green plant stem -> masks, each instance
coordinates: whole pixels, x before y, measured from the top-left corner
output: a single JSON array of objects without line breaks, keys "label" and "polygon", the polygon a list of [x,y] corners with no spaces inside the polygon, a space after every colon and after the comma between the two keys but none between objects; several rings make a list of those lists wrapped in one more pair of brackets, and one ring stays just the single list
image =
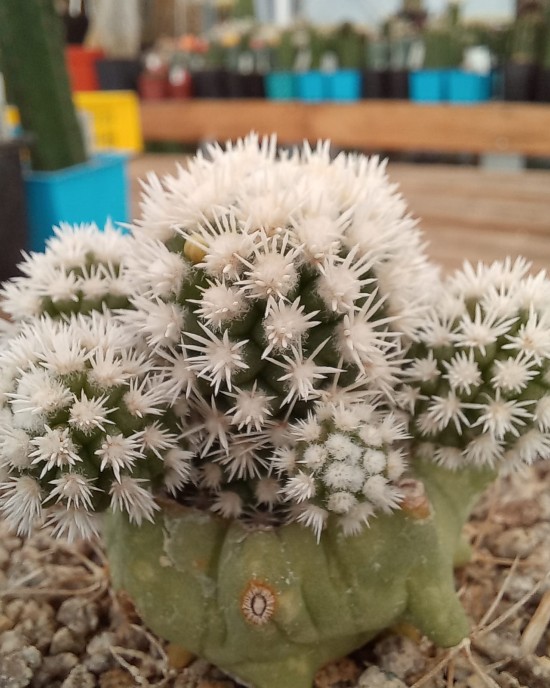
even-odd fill
[{"label": "green plant stem", "polygon": [[[268,530],[248,531],[241,523],[220,519],[206,512],[187,509],[173,502],[165,503],[154,524],[131,525],[123,514],[110,514],[107,518],[106,540],[114,586],[125,590],[134,600],[142,617],[156,632],[208,660],[255,688],[310,688],[317,668],[354,650],[381,631],[401,620],[409,621],[440,646],[455,646],[468,632],[469,624],[454,590],[453,566],[462,528],[474,501],[495,475],[490,471],[467,469],[454,473],[430,463],[418,463],[417,475],[423,482],[432,508],[431,516],[419,519],[405,511],[373,517],[369,527],[356,536],[344,538],[335,522],[330,522],[318,543],[311,531],[295,523]],[[274,601],[273,615],[259,626],[251,622],[243,602],[247,591],[258,584],[270,592]]]},{"label": "green plant stem", "polygon": [[53,0],[0,0],[0,48],[5,79],[7,87],[19,110],[22,125],[25,131],[33,136],[31,152],[32,167],[37,170],[56,170],[84,162],[86,157],[82,134],[72,100],[64,56],[64,44],[61,22],[55,11]]}]

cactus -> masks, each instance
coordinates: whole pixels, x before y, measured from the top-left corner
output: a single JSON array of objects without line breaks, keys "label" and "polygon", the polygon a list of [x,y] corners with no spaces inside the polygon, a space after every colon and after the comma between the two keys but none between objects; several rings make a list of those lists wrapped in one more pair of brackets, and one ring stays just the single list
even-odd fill
[{"label": "cactus", "polygon": [[426,30],[423,36],[425,51],[423,67],[427,69],[445,69],[459,66],[461,64],[463,55],[463,46],[461,38],[456,29],[436,28],[431,28]]},{"label": "cactus", "polygon": [[519,15],[512,25],[509,37],[508,55],[511,63],[522,65],[536,65],[541,49],[544,25],[542,15],[537,11],[530,11]]},{"label": "cactus", "polygon": [[550,339],[547,324],[548,284],[544,273],[528,277],[529,266],[523,259],[474,268],[468,266],[450,279],[445,290],[446,296],[421,331],[419,341],[411,350],[412,362],[406,372],[409,382],[401,392],[414,419],[411,432],[415,439],[414,451],[420,455],[427,454],[451,470],[457,470],[466,462],[510,471],[532,463],[541,455],[546,455],[550,448],[547,431],[550,427],[550,381],[547,371],[547,357],[550,352]]},{"label": "cactus", "polygon": [[297,53],[297,47],[294,41],[294,33],[290,30],[283,30],[278,36],[272,49],[272,58],[273,68],[278,71],[289,72],[294,71]]},{"label": "cactus", "polygon": [[334,33],[331,41],[338,59],[338,64],[340,69],[359,69],[363,68],[365,61],[365,37],[359,33],[350,23],[344,23]]},{"label": "cactus", "polygon": [[328,143],[278,154],[275,140],[250,137],[224,149],[214,146],[162,181],[151,175],[145,184],[141,215],[126,237],[92,227],[59,229],[44,255],[30,255],[23,264],[23,276],[3,286],[3,297],[16,329],[0,350],[0,466],[5,474],[0,485],[0,506],[9,524],[21,533],[47,522],[56,534],[72,538],[96,533],[101,513],[114,586],[127,590],[150,627],[256,688],[310,688],[317,667],[354,649],[397,621],[409,620],[440,646],[456,645],[468,632],[468,622],[453,589],[453,565],[462,550],[461,528],[480,492],[499,473],[550,455],[550,412],[547,362],[550,357],[550,328],[543,313],[550,287],[543,274],[529,278],[524,261],[467,269],[444,283],[426,257],[420,233],[380,160],[347,153],[331,159]]},{"label": "cactus", "polygon": [[4,77],[10,94],[19,110],[23,128],[34,137],[31,154],[33,168],[37,170],[55,170],[84,162],[86,157],[82,135],[73,104],[64,59],[64,45],[61,22],[55,12],[53,0],[29,0],[23,3],[18,0],[6,0],[0,4],[0,47]]}]

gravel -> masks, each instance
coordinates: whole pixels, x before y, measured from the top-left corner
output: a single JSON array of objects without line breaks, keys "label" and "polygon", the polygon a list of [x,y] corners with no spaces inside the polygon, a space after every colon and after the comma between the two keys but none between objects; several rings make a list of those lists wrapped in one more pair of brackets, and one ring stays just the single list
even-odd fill
[{"label": "gravel", "polygon": [[[405,623],[384,634],[354,654],[319,671],[314,688],[550,688],[550,464],[543,464],[521,475],[508,477],[495,485],[476,508],[467,530],[475,551],[471,562],[455,574],[462,600],[472,620],[472,634],[460,646],[440,651]],[[181,648],[162,641],[142,625],[128,601],[110,589],[106,560],[98,543],[82,543],[72,546],[51,539],[45,530],[25,541],[8,533],[0,521],[0,688],[235,688],[237,684],[214,667]]]}]

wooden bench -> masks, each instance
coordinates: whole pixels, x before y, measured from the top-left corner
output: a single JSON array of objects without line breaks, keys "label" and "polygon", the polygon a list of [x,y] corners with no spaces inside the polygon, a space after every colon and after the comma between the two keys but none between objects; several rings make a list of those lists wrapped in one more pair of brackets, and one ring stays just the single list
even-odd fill
[{"label": "wooden bench", "polygon": [[140,104],[144,141],[171,141],[192,144],[206,140],[224,140],[238,138],[253,130],[263,134],[276,132],[281,143],[294,143],[307,139],[311,141],[328,138],[338,147],[375,151],[492,154],[514,154],[522,156],[550,157],[550,105],[538,104],[491,102],[486,104],[462,106],[419,104],[408,101],[369,100],[346,104],[329,103],[315,104],[261,100],[184,100],[147,101]]}]

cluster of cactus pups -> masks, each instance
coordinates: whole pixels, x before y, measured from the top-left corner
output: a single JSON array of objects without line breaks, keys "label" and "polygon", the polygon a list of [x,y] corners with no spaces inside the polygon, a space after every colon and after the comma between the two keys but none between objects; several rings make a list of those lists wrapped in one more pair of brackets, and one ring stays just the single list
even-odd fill
[{"label": "cluster of cactus pups", "polygon": [[[514,470],[550,454],[550,360],[549,282],[520,260],[466,268],[445,281],[427,258],[420,231],[380,160],[348,153],[331,159],[328,144],[278,153],[275,139],[251,137],[223,149],[214,145],[162,181],[152,175],[145,181],[141,216],[125,235],[110,227],[60,227],[43,253],[26,256],[21,275],[2,287],[3,306],[13,321],[0,351],[0,426],[1,506],[5,519],[21,534],[40,524],[52,524],[55,535],[84,538],[100,531],[100,514],[106,512],[105,534],[115,584],[128,590],[151,627],[213,661],[251,686],[308,687],[319,664],[352,650],[398,619],[409,619],[440,644],[456,643],[468,630],[452,587],[452,568],[461,528],[475,497],[499,470]],[[348,603],[350,619],[340,619]]]}]

